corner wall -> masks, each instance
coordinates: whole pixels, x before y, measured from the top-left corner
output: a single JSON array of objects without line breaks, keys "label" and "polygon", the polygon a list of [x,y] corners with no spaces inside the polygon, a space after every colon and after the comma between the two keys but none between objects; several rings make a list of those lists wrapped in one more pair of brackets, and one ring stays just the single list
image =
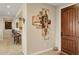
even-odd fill
[{"label": "corner wall", "polygon": [[27,54],[27,23],[26,25],[27,21],[27,7],[26,9],[27,5],[25,3],[22,9],[22,16],[25,20],[25,23],[23,24],[22,37],[22,49],[24,54]]},{"label": "corner wall", "polygon": [[[27,54],[27,38],[26,37],[27,37],[27,34],[26,34],[27,32],[26,32],[27,30],[26,27],[27,27],[26,22],[27,22],[27,13],[26,12],[27,12],[27,9],[26,8],[27,8],[27,4],[23,4],[17,13],[15,19],[13,20],[13,24],[12,25],[13,25],[13,29],[18,30],[19,31],[19,29],[18,28],[16,28],[16,22],[18,22],[19,19],[19,17],[23,17],[25,19],[25,22],[22,27],[21,35],[22,35],[22,51],[25,56]],[[20,16],[17,15],[20,15]],[[18,17],[17,16],[18,16]]]}]

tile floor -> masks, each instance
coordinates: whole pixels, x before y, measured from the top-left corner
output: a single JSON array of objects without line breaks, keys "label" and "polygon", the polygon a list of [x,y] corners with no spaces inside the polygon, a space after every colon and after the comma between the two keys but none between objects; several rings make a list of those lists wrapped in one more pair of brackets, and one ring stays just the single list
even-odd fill
[{"label": "tile floor", "polygon": [[51,50],[40,54],[38,55],[68,55],[66,53],[59,51],[55,51]]},{"label": "tile floor", "polygon": [[0,55],[22,55],[23,54],[21,49],[22,49],[21,45],[17,44],[17,45],[13,43],[13,41],[12,37],[10,38],[11,37],[6,37],[8,38],[4,38],[3,40],[0,40]]}]

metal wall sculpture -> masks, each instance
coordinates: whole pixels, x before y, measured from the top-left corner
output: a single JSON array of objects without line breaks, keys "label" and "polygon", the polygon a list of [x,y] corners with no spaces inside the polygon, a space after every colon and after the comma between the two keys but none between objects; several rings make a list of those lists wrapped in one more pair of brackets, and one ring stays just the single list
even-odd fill
[{"label": "metal wall sculpture", "polygon": [[49,10],[44,8],[43,7],[41,11],[39,11],[39,14],[35,16],[32,16],[32,25],[36,26],[36,28],[41,29],[42,29],[42,36],[45,38],[43,39],[48,39],[49,37],[48,36],[49,32],[48,28],[49,30],[49,25],[51,24],[51,20],[48,19],[48,14]]}]

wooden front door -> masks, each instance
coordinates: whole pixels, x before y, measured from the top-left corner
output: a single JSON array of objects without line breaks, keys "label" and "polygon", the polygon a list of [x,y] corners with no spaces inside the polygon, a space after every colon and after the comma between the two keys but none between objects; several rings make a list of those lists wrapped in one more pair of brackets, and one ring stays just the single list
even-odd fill
[{"label": "wooden front door", "polygon": [[77,15],[78,11],[77,8],[75,8],[71,6],[72,7],[68,7],[61,10],[61,50],[69,54],[77,54],[77,41],[76,30],[76,25],[77,27],[76,23],[77,25],[76,19],[77,21]]}]

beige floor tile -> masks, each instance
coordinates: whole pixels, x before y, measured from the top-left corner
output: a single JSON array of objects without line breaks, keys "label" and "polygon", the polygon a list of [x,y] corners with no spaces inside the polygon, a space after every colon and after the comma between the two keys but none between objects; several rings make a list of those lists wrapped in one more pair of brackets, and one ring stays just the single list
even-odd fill
[{"label": "beige floor tile", "polygon": [[13,39],[8,37],[9,38],[6,38],[2,40],[0,40],[0,55],[19,55],[23,54],[22,51],[22,46],[19,44],[17,44],[17,45],[13,43]]}]

